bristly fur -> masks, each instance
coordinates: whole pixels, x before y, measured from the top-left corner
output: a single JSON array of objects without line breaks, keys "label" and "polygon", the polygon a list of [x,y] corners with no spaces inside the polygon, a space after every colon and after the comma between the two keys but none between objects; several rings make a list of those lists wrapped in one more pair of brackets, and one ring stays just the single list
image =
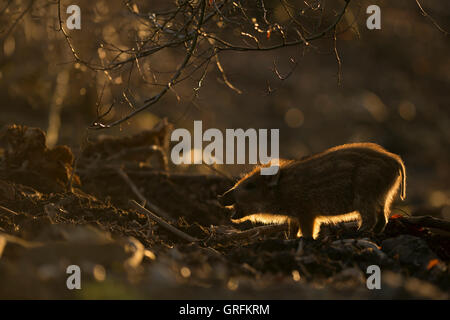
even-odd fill
[{"label": "bristly fur", "polygon": [[247,221],[253,222],[253,223],[274,224],[281,224],[288,223],[290,218],[290,217],[282,215],[277,215],[266,213],[258,213],[260,214],[255,214],[249,215],[239,219],[232,219],[232,222],[237,223],[241,223]]},{"label": "bristly fur", "polygon": [[385,149],[381,146],[377,144],[373,143],[364,143],[351,143],[333,147],[326,150],[320,153],[315,154],[308,157],[308,156],[299,161],[307,161],[324,155],[333,152],[344,149],[357,148],[366,148],[378,151],[378,152],[383,153],[391,157],[396,160],[399,166],[399,173],[401,176],[401,189],[400,196],[401,200],[406,200],[406,171],[403,160],[396,154],[390,152]]},{"label": "bristly fur", "polygon": [[298,235],[315,238],[318,234],[321,224],[326,223],[336,224],[341,222],[357,220],[363,230],[372,230],[379,232],[383,230],[388,220],[392,203],[399,189],[402,201],[406,196],[406,172],[404,164],[400,157],[373,143],[352,143],[331,148],[323,152],[296,160],[279,160],[280,168],[276,179],[260,175],[260,166],[256,167],[237,182],[234,186],[220,198],[229,205],[235,204],[237,214],[233,222],[249,221],[263,223],[294,223],[299,226]]}]

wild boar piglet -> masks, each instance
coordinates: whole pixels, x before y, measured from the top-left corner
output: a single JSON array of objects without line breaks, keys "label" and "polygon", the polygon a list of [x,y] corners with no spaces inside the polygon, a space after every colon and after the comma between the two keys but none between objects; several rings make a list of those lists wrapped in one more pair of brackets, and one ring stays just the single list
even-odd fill
[{"label": "wild boar piglet", "polygon": [[404,163],[398,155],[389,152],[377,144],[369,143],[353,143],[334,147],[320,153],[298,160],[280,160],[278,173],[269,176],[260,174],[261,166],[256,167],[241,179],[230,189],[218,198],[223,206],[233,206],[234,213],[232,221],[237,223],[247,221],[266,223],[288,223],[296,228],[298,237],[317,237],[322,223],[337,223],[346,221],[357,220],[361,230],[379,232],[383,231],[390,215],[390,207],[399,190],[401,199],[405,200],[406,182],[406,175]]}]

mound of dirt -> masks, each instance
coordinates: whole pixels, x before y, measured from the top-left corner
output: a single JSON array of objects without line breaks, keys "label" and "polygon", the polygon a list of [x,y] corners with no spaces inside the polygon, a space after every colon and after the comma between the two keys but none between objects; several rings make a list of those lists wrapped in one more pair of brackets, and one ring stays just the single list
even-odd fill
[{"label": "mound of dirt", "polygon": [[40,128],[31,128],[19,125],[11,125],[5,127],[0,133],[0,148],[3,149],[3,159],[2,164],[3,168],[1,178],[16,181],[26,185],[33,186],[44,192],[60,192],[68,186],[69,182],[79,185],[80,183],[79,177],[74,172],[72,167],[74,159],[71,149],[66,146],[58,146],[52,149],[47,148],[45,134]]}]

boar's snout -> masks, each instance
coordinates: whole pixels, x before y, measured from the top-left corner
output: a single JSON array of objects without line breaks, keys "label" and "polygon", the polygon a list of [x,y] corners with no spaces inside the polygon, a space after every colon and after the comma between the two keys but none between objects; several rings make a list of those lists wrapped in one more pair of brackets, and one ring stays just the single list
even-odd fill
[{"label": "boar's snout", "polygon": [[229,190],[223,194],[218,196],[218,200],[221,205],[224,206],[229,206],[235,203],[235,199],[234,197],[233,190]]}]

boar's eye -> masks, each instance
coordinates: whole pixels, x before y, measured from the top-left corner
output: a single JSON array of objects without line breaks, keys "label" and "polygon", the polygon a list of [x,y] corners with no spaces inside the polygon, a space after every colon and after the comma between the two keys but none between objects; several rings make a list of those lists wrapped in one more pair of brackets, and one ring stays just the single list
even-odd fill
[{"label": "boar's eye", "polygon": [[245,187],[246,190],[250,190],[256,188],[256,184],[254,182],[250,182],[246,184]]}]

